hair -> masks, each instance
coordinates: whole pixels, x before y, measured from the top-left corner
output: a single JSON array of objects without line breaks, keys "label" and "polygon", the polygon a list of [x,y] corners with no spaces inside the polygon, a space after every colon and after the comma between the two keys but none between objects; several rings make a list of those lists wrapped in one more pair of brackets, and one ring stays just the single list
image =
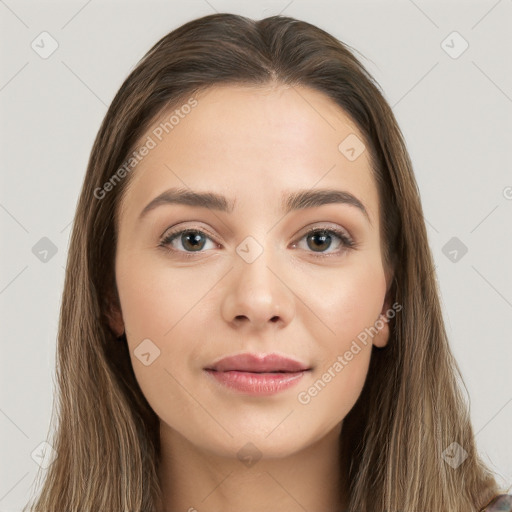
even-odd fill
[{"label": "hair", "polygon": [[[114,269],[120,205],[130,178],[121,179],[99,200],[96,193],[122,165],[155,119],[200,91],[222,85],[307,87],[323,93],[347,114],[360,130],[371,158],[371,170],[378,188],[382,253],[386,268],[394,269],[389,292],[403,310],[390,321],[390,337],[386,348],[373,347],[368,375],[359,398],[342,423],[340,455],[349,492],[348,512],[478,511],[501,492],[494,477],[478,455],[467,403],[461,391],[462,376],[448,344],[440,303],[438,287],[417,184],[402,133],[380,87],[355,56],[355,50],[314,25],[290,17],[272,16],[258,21],[225,12],[194,19],[165,35],[149,50],[125,80],[110,105],[93,144],[73,223],[60,313],[57,346],[57,401],[51,423],[56,422],[51,443],[57,455],[45,472],[44,484],[30,511],[52,512],[117,511],[154,511],[162,496],[158,473],[160,458],[159,420],[142,393],[132,369],[126,340],[118,341],[109,321],[111,311],[120,307]],[[443,451],[455,441],[469,454],[466,460],[455,470],[442,459]]]}]

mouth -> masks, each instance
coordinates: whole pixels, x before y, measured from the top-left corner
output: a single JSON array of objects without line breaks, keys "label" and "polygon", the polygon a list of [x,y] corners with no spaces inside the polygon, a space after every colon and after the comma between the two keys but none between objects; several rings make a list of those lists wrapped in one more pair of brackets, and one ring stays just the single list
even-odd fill
[{"label": "mouth", "polygon": [[233,371],[256,373],[294,373],[309,370],[312,368],[294,359],[276,354],[264,354],[262,355],[247,353],[225,357],[205,369],[208,370],[224,372]]},{"label": "mouth", "polygon": [[276,354],[263,355],[247,354],[247,353],[224,358],[209,367],[204,368],[205,372],[224,387],[249,395],[269,395],[274,394],[294,386],[303,378],[306,373],[311,372],[312,368],[296,360]]}]

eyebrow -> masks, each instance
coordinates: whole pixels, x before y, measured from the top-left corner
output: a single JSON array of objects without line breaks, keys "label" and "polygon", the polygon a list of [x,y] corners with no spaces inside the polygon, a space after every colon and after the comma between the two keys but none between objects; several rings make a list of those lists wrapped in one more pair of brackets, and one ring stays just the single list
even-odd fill
[{"label": "eyebrow", "polygon": [[[368,212],[360,200],[352,194],[346,191],[327,188],[325,189],[307,189],[294,191],[288,195],[283,194],[281,202],[281,210],[284,215],[292,211],[306,209],[334,203],[350,205],[361,211],[371,226],[371,221]],[[228,213],[232,213],[235,206],[235,200],[230,200],[222,195],[210,192],[201,192],[180,188],[171,188],[162,193],[149,202],[139,215],[140,220],[150,211],[161,205],[174,204],[186,205],[194,207],[201,207]]]}]

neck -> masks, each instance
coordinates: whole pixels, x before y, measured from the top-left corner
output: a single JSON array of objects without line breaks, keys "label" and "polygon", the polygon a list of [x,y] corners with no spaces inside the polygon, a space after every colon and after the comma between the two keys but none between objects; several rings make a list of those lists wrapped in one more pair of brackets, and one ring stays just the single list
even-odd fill
[{"label": "neck", "polygon": [[285,458],[256,458],[256,448],[246,448],[247,457],[241,461],[234,449],[234,457],[228,457],[205,451],[192,444],[185,438],[161,422],[160,430],[162,455],[159,470],[163,503],[159,503],[158,512],[223,512],[230,509],[239,512],[265,512],[269,510],[278,510],[282,512],[303,512],[308,509],[317,512],[340,512],[346,505],[346,484],[340,466],[339,438],[341,425],[339,425],[320,440]]}]

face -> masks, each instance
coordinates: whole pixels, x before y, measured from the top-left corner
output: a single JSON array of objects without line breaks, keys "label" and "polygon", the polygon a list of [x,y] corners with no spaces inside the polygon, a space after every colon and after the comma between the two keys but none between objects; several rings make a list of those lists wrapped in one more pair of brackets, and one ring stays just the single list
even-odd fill
[{"label": "face", "polygon": [[[358,398],[367,375],[372,345],[384,346],[388,339],[388,326],[378,318],[389,307],[379,231],[379,198],[361,133],[341,109],[321,93],[302,87],[255,88],[231,85],[211,88],[197,95],[195,107],[182,109],[165,131],[161,128],[171,114],[162,115],[140,140],[151,148],[132,172],[120,212],[115,268],[121,310],[111,325],[118,333],[125,329],[134,371],[141,389],[165,430],[208,452],[231,457],[250,441],[264,457],[282,457],[302,450],[337,429]],[[199,205],[192,201],[159,201],[141,213],[149,203],[167,190],[174,189],[222,195],[226,201]],[[285,208],[288,198],[298,192],[315,193],[327,188],[355,197],[352,203],[340,200],[336,194]],[[253,356],[217,365],[222,358],[246,354]]]}]

